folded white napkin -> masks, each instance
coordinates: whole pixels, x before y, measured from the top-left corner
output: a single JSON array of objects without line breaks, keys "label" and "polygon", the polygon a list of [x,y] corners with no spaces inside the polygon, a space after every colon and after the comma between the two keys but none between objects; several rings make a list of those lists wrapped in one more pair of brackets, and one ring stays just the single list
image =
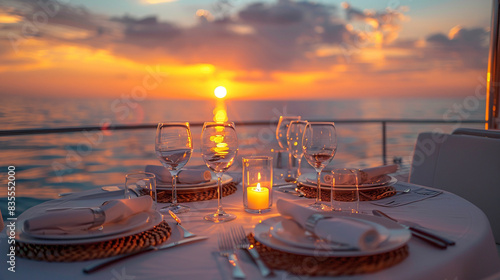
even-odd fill
[{"label": "folded white napkin", "polygon": [[[358,176],[358,184],[370,183],[374,183],[384,175],[396,172],[398,169],[398,165],[395,164],[391,165],[386,165],[377,167],[361,169]],[[340,179],[336,184],[345,185],[355,185],[354,177],[350,176],[344,179]],[[333,175],[332,175],[330,170],[330,172],[324,175],[323,178],[324,182],[328,184],[332,184]]]},{"label": "folded white napkin", "polygon": [[[361,220],[344,217],[335,217],[333,213],[329,213],[330,217],[318,220],[313,229],[313,233],[320,238],[333,242],[343,243],[357,248],[361,250],[370,250],[378,247],[381,240],[380,235],[375,227]],[[279,213],[284,216],[291,218],[304,228],[306,228],[307,221],[311,215],[318,213],[328,215],[327,213],[322,212],[318,212],[312,209],[299,205],[298,205],[286,200],[280,199],[277,202],[277,208]]]},{"label": "folded white napkin", "polygon": [[[41,235],[54,234],[73,234],[77,232],[81,232],[101,225],[120,221],[140,212],[145,212],[150,210],[152,206],[152,200],[150,196],[143,196],[135,198],[111,200],[99,207],[95,207],[95,211],[91,208],[80,208],[49,211],[35,217],[28,219],[24,222],[24,230],[28,232]],[[96,210],[101,213],[96,213]],[[104,217],[101,216],[103,212]]]},{"label": "folded white napkin", "polygon": [[[194,169],[184,169],[179,172],[178,175],[177,183],[184,184],[196,184],[205,182],[209,182],[211,180],[212,176],[211,172],[205,167],[201,167]],[[165,167],[156,165],[147,165],[144,171],[156,174],[157,182],[165,184],[172,184],[172,177],[169,171]]]}]

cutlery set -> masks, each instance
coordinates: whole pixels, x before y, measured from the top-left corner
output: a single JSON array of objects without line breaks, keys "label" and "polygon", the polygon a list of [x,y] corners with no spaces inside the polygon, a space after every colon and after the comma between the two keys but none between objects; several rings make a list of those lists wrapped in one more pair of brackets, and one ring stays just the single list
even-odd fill
[{"label": "cutlery set", "polygon": [[256,264],[260,271],[261,275],[265,277],[271,275],[273,272],[264,264],[259,255],[256,249],[250,243],[244,231],[243,227],[235,227],[231,229],[231,231],[235,245],[237,248],[245,250],[252,258]]},{"label": "cutlery set", "polygon": [[178,241],[166,244],[159,246],[150,246],[138,251],[118,256],[108,260],[95,264],[87,266],[83,270],[84,273],[89,274],[122,260],[127,258],[151,251],[155,251],[167,249],[182,245],[204,240],[209,238],[206,236],[201,236],[197,237],[196,234],[190,232],[181,225],[181,221],[179,217],[171,211],[168,211],[172,217],[176,221],[178,226],[183,230],[183,239]]},{"label": "cutlery set", "polygon": [[[422,188],[406,188],[402,191],[398,190],[396,195],[386,198],[379,200],[375,200],[370,203],[380,206],[389,207],[397,207],[405,205],[430,198],[438,195],[442,193],[442,191],[428,189]],[[401,182],[397,183],[403,186],[406,183]]]},{"label": "cutlery set", "polygon": [[397,220],[391,217],[379,210],[372,210],[373,215],[386,218],[398,223],[399,224],[410,231],[412,235],[425,241],[432,245],[442,249],[446,249],[449,246],[455,245],[455,242],[449,239],[439,235],[431,232],[415,223],[411,222]]},{"label": "cutlery set", "polygon": [[232,268],[232,278],[243,279],[246,277],[241,267],[237,256],[235,252],[236,247],[234,245],[229,234],[227,233],[219,233],[217,237],[218,237],[218,246],[220,255],[228,258],[229,263]]},{"label": "cutlery set", "polygon": [[229,263],[232,268],[232,277],[238,279],[242,279],[247,278],[243,271],[240,264],[236,254],[236,249],[240,249],[245,250],[255,263],[257,266],[262,276],[265,277],[273,275],[273,271],[267,267],[261,259],[257,251],[249,241],[245,234],[243,227],[240,226],[231,228],[229,232],[223,232],[218,234],[218,241],[219,253],[220,255],[228,258]]},{"label": "cutlery set", "polygon": [[151,251],[155,251],[167,249],[172,248],[177,246],[191,243],[208,239],[208,237],[204,236],[194,237],[183,239],[179,241],[174,242],[159,246],[151,246],[135,252],[118,256],[108,260],[95,264],[87,266],[83,270],[84,273],[89,274],[94,272],[100,269],[117,262],[127,258]]}]

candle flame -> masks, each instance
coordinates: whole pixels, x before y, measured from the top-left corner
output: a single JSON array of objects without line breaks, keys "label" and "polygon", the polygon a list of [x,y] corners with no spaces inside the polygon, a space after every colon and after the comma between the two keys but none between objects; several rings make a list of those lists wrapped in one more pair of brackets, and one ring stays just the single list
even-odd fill
[{"label": "candle flame", "polygon": [[[259,184],[258,182],[255,190],[256,191],[260,192],[261,190],[260,182]],[[260,176],[260,173],[259,174]]]}]

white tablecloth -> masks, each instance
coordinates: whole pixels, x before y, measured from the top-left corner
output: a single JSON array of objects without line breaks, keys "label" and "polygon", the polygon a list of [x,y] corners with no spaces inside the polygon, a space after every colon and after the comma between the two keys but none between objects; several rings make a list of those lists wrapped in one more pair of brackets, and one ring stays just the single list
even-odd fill
[{"label": "white tablecloth", "polygon": [[[207,240],[162,251],[148,253],[122,261],[88,276],[81,271],[83,267],[101,260],[70,263],[52,263],[16,258],[15,273],[8,271],[7,256],[8,245],[5,230],[0,236],[0,279],[100,279],[104,280],[161,279],[231,279],[230,268],[226,260],[218,255],[216,234],[224,228],[236,225],[243,225],[248,233],[261,220],[278,215],[275,205],[270,213],[262,215],[245,213],[243,209],[241,185],[239,185],[238,192],[222,199],[225,211],[238,215],[236,220],[223,224],[213,224],[202,219],[204,215],[214,211],[217,204],[216,200],[188,203],[192,211],[180,215],[186,228],[195,233],[210,236]],[[389,208],[378,207],[366,202],[361,203],[361,210],[368,213],[373,209],[379,209],[396,218],[411,220],[440,233],[456,241],[456,245],[444,250],[437,249],[418,239],[412,238],[409,243],[409,256],[399,264],[375,273],[337,278],[345,279],[482,279],[500,270],[500,264],[489,223],[483,212],[467,201],[449,192],[441,195],[401,207]],[[74,195],[47,202],[29,209],[20,216],[19,220],[35,215],[42,209],[52,207],[95,205],[100,205],[104,199],[70,201],[84,193]],[[243,252],[238,252],[248,279],[261,279],[259,272],[247,255]],[[279,197],[305,204],[309,204],[313,200],[302,198],[274,191],[274,204]],[[266,279],[325,279],[321,277],[294,276],[282,271],[276,271],[276,276]],[[175,241],[180,239],[181,232],[170,216],[165,218],[172,227],[172,236],[167,242]],[[98,189],[85,193],[102,191]]]}]

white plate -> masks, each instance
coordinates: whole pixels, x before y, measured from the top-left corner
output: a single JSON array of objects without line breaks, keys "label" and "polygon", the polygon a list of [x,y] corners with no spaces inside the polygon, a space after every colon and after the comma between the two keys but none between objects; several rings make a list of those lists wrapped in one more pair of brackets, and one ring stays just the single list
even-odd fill
[{"label": "white plate", "polygon": [[[366,190],[379,188],[383,187],[397,183],[397,179],[394,177],[389,175],[385,175],[379,182],[361,184],[357,187],[360,189]],[[299,176],[297,181],[301,184],[310,187],[317,187],[317,173],[309,173]],[[350,189],[356,189],[355,185],[338,185],[336,188],[349,190]],[[321,188],[331,189],[331,184],[328,184],[321,180]]]},{"label": "white plate", "polygon": [[[96,242],[100,242],[132,235],[148,230],[159,224],[163,220],[163,216],[159,212],[151,211],[152,212],[139,213],[119,223],[115,223],[107,226],[103,225],[102,230],[96,229],[87,231],[87,233],[82,233],[78,235],[52,235],[42,235],[32,234],[24,231],[23,227],[21,226],[16,230],[16,241],[34,244],[57,245],[71,245],[92,243]],[[22,226],[25,221],[19,221]]]},{"label": "white plate", "polygon": [[96,227],[88,230],[83,230],[66,234],[43,234],[31,233],[25,230],[24,225],[22,229],[23,233],[32,237],[42,239],[58,239],[62,240],[71,239],[80,239],[93,238],[117,234],[122,232],[131,230],[137,227],[141,226],[147,222],[149,218],[149,213],[143,212],[132,216],[124,220],[114,223],[107,225],[106,224],[100,227]]},{"label": "white plate", "polygon": [[[278,216],[267,219],[256,225],[254,229],[255,239],[265,245],[272,248],[286,252],[303,255],[312,256],[335,257],[355,257],[373,255],[388,252],[404,246],[409,240],[411,236],[410,232],[397,223],[385,218],[366,215],[357,214],[355,218],[379,224],[387,229],[389,233],[388,239],[381,243],[378,248],[363,251],[323,250],[299,247],[291,245],[272,236],[271,232],[278,223],[286,219],[282,216]],[[345,216],[352,216],[352,214],[338,213],[334,215]]]},{"label": "white plate", "polygon": [[[195,184],[177,184],[177,189],[180,190],[187,190],[205,188],[209,188],[213,187],[217,185],[217,178],[213,178],[208,182],[203,182]],[[171,184],[157,184],[157,189],[160,190],[169,190],[173,187],[172,186]],[[222,184],[226,184],[231,182],[234,179],[230,176],[225,174],[222,177]]]},{"label": "white plate", "polygon": [[[336,243],[332,243],[319,239],[315,236],[301,227],[294,221],[290,219],[285,219],[276,224],[270,232],[272,236],[280,241],[292,246],[313,249],[323,250],[348,248],[349,246]],[[379,238],[378,243],[381,243],[385,241],[389,238],[390,234],[389,230],[382,225],[365,219],[347,218],[360,221],[374,227],[379,233]]]}]

